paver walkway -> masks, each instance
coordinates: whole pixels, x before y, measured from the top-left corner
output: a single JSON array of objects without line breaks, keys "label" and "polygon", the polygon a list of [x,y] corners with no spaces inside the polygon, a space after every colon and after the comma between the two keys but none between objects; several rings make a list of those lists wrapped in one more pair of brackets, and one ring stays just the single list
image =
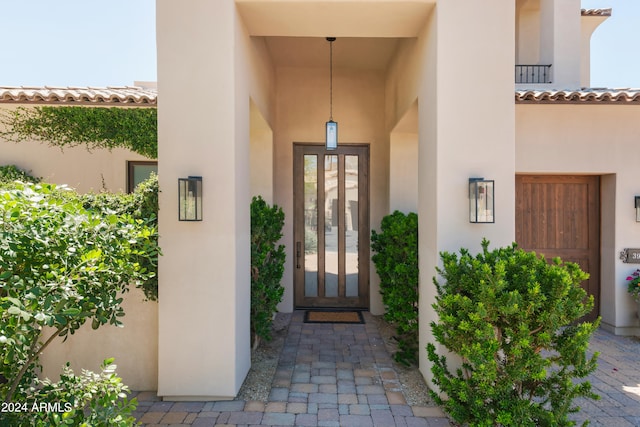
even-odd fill
[{"label": "paver walkway", "polygon": [[575,402],[581,409],[579,413],[572,415],[572,419],[578,421],[590,420],[590,427],[610,426],[621,427],[640,427],[640,339],[632,337],[626,337],[616,336],[602,330],[597,330],[591,340],[589,347],[589,355],[599,351],[598,369],[588,378],[592,385],[593,391],[601,397],[598,401],[577,398]]},{"label": "paver walkway", "polygon": [[[303,312],[295,312],[292,316],[268,401],[162,402],[154,392],[137,392],[139,404],[136,416],[146,426],[320,426],[336,427],[363,426],[405,427],[422,426],[450,426],[449,421],[438,407],[408,406],[400,389],[396,372],[375,324],[365,312],[366,324],[303,324]],[[583,409],[571,418],[577,421],[590,420],[592,427],[613,426],[640,427],[640,340],[636,338],[619,337],[598,329],[591,340],[589,352],[600,352],[598,369],[590,378],[594,392],[602,397],[599,401],[579,399],[575,402]]]},{"label": "paver walkway", "polygon": [[303,311],[293,313],[267,403],[252,401],[186,402],[163,402],[152,392],[137,393],[139,402],[137,418],[146,426],[292,426],[360,427],[375,426],[397,426],[410,427],[449,426],[448,420],[438,407],[412,407],[406,404],[391,358],[369,313],[364,313],[366,324],[303,324]]}]

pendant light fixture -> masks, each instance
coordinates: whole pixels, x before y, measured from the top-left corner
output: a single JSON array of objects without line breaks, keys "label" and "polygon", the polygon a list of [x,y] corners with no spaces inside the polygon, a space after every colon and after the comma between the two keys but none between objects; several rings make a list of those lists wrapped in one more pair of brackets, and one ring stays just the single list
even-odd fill
[{"label": "pendant light fixture", "polygon": [[337,39],[334,37],[328,37],[325,39],[329,42],[330,50],[330,114],[329,121],[326,122],[326,127],[325,146],[326,150],[333,150],[337,149],[338,139],[338,123],[333,120],[332,112],[333,90],[333,42]]}]

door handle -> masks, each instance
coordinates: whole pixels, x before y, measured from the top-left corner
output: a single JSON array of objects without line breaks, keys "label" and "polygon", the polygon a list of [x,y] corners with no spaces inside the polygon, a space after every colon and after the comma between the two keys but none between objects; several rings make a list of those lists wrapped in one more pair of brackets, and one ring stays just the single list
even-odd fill
[{"label": "door handle", "polygon": [[299,269],[301,268],[300,262],[301,252],[301,242],[296,242],[296,268]]}]

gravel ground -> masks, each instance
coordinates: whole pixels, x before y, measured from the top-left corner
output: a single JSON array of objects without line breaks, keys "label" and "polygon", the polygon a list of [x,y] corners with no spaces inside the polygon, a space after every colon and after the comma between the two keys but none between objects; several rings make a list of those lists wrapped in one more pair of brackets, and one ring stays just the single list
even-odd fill
[{"label": "gravel ground", "polygon": [[[238,400],[267,402],[271,386],[282,347],[288,331],[288,327],[291,317],[291,313],[278,313],[273,323],[272,341],[262,343],[252,354],[252,366],[236,398]],[[402,386],[408,405],[435,406],[428,394],[428,388],[422,376],[417,367],[406,367],[394,362],[394,366]],[[386,322],[379,316],[368,316],[368,319],[372,319],[377,325],[388,351],[392,354],[395,350],[395,342],[393,338],[394,328]]]},{"label": "gravel ground", "polygon": [[[408,405],[415,406],[434,406],[436,405],[430,397],[428,393],[429,390],[424,379],[417,366],[405,366],[394,361],[394,366]],[[396,351],[396,342],[393,337],[395,332],[394,327],[382,319],[382,316],[371,316],[376,323],[381,336],[389,353],[392,354]]]},{"label": "gravel ground", "polygon": [[250,370],[236,398],[238,400],[267,402],[280,354],[288,331],[288,327],[291,317],[291,313],[277,313],[272,325],[272,340],[262,342],[256,350],[252,351],[252,362]]}]

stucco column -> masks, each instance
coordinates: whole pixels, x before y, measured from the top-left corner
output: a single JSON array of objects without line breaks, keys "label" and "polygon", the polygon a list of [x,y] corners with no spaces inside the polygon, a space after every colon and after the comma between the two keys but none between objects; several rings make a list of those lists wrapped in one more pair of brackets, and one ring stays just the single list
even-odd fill
[{"label": "stucco column", "polygon": [[540,0],[540,27],[541,31],[540,40],[540,59],[542,64],[552,64],[552,76],[553,87],[559,89],[575,89],[580,87],[581,18],[580,11],[580,0]]},{"label": "stucco column", "polygon": [[[169,400],[232,399],[239,389],[250,365],[249,312],[250,263],[249,176],[249,95],[242,88],[243,73],[237,70],[239,64],[236,39],[239,33],[234,0],[194,0],[187,2],[157,0],[157,32],[159,119],[160,246],[163,252],[159,267],[159,367],[158,394]],[[178,222],[177,178],[190,175],[203,176],[203,220],[199,222]]]},{"label": "stucco column", "polygon": [[[491,247],[509,245],[515,238],[515,151],[514,54],[515,3],[496,0],[473,2],[462,0],[438,1],[428,49],[426,65],[419,95],[419,161],[420,299],[420,360],[422,372],[428,379],[432,378],[425,348],[428,342],[434,342],[429,322],[437,319],[431,306],[435,301],[435,288],[432,282],[441,251],[457,251],[463,246],[474,253],[480,250],[480,244],[483,236],[491,241]],[[495,224],[473,224],[469,222],[468,180],[473,177],[482,177],[495,180]]]}]

